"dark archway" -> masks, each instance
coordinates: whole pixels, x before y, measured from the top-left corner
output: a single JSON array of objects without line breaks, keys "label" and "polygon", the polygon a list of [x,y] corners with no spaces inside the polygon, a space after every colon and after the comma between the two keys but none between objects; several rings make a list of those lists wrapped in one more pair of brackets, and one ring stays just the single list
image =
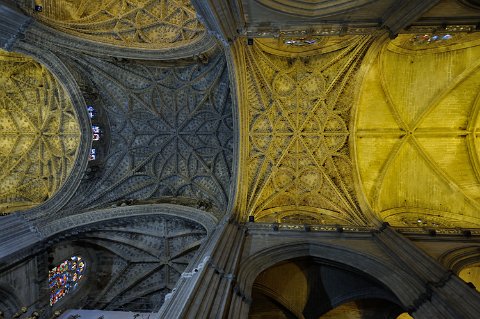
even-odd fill
[{"label": "dark archway", "polygon": [[392,292],[381,283],[372,277],[353,268],[337,263],[313,257],[303,257],[283,261],[261,272],[257,277],[253,285],[252,294],[252,303],[249,314],[249,318],[259,318],[263,316],[271,317],[311,319],[322,318],[325,314],[329,319],[338,307],[343,306],[352,313],[363,314],[369,318],[376,318],[395,319],[403,311],[399,301]]},{"label": "dark archway", "polygon": [[[395,264],[387,260],[382,260],[366,253],[355,251],[336,245],[307,242],[297,242],[291,244],[274,246],[257,252],[246,259],[241,266],[239,271],[236,290],[243,292],[246,297],[241,300],[234,300],[230,309],[230,318],[242,318],[248,316],[255,281],[262,272],[277,264],[290,260],[308,257],[314,259],[318,263],[346,270],[348,272],[361,275],[370,278],[374,278],[378,286],[390,292],[388,300],[398,305],[402,309],[408,309],[413,307],[414,300],[423,292],[424,288],[422,283]],[[335,299],[331,306],[335,306],[345,302],[357,299],[362,299],[360,294],[350,294],[345,293],[343,297]],[[369,298],[385,299],[386,294],[366,295],[362,298]]]}]

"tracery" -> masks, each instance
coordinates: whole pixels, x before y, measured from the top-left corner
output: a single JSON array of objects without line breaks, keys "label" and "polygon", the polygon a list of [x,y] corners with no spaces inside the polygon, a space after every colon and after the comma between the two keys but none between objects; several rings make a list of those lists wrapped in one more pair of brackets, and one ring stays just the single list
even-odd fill
[{"label": "tracery", "polygon": [[28,57],[18,54],[0,51],[0,209],[0,213],[8,213],[16,210],[25,209],[41,203],[50,198],[61,187],[71,170],[76,157],[80,136],[79,127],[71,101],[63,88],[46,68]]},{"label": "tracery", "polygon": [[247,213],[258,221],[318,224],[365,224],[365,219],[359,208],[352,183],[352,166],[348,145],[350,109],[353,86],[356,76],[356,66],[360,63],[369,41],[368,37],[348,37],[341,40],[334,38],[324,42],[322,46],[287,48],[276,40],[256,40],[254,45],[245,47],[245,69],[248,86],[245,103],[248,107],[248,118],[242,119],[248,122],[248,153],[243,172],[244,183],[248,185],[248,190],[241,197]]},{"label": "tracery", "polygon": [[49,271],[50,304],[52,306],[65,296],[71,292],[78,287],[78,283],[84,275],[86,270],[86,264],[82,257],[77,256],[73,256],[68,259],[64,260],[61,264],[55,267]]},{"label": "tracery", "polygon": [[195,41],[206,32],[204,28],[196,18],[196,14],[189,1],[175,0],[145,0],[125,1],[109,0],[93,1],[85,0],[79,1],[57,0],[41,3],[41,11],[35,12],[35,17],[39,20],[48,25],[64,32],[96,41],[122,46],[148,48],[155,48],[170,47],[174,44],[181,45]]}]

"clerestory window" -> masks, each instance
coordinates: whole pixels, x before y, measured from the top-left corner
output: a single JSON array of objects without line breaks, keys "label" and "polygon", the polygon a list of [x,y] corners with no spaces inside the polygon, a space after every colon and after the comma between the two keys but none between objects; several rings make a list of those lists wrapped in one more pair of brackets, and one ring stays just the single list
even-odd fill
[{"label": "clerestory window", "polygon": [[50,304],[51,307],[62,298],[66,295],[78,287],[78,283],[83,276],[85,272],[86,268],[86,263],[81,257],[77,256],[73,256],[71,257],[49,271]]}]

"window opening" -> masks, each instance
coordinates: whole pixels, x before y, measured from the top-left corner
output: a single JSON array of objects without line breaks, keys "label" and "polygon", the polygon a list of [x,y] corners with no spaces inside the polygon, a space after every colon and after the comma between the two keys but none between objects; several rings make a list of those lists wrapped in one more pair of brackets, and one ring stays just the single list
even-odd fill
[{"label": "window opening", "polygon": [[89,161],[91,161],[96,160],[97,156],[97,152],[95,148],[92,148],[90,151],[89,157]]},{"label": "window opening", "polygon": [[91,119],[95,117],[96,113],[95,108],[94,110],[93,106],[87,106],[87,109],[89,116]]},{"label": "window opening", "polygon": [[50,304],[52,306],[71,291],[77,288],[79,280],[83,277],[86,267],[84,260],[80,257],[76,256],[71,257],[49,271]]},{"label": "window opening", "polygon": [[98,141],[100,140],[101,132],[100,127],[96,125],[92,125],[93,139],[93,141]]}]

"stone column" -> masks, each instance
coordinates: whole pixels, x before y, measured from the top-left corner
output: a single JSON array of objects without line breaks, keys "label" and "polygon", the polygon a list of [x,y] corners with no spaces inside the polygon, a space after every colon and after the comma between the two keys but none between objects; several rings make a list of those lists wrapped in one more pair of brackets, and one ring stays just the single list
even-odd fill
[{"label": "stone column", "polygon": [[378,245],[384,249],[386,253],[396,260],[399,266],[423,282],[425,286],[424,292],[417,297],[409,307],[409,311],[416,319],[445,318],[457,319],[468,318],[480,318],[480,294],[469,286],[450,271],[444,267],[438,262],[416,246],[409,240],[385,223],[384,225],[378,232],[374,233],[374,238]]},{"label": "stone column", "polygon": [[[215,232],[206,244],[205,248],[197,260],[203,261],[190,271],[182,274],[182,282],[178,285],[179,289],[175,291],[159,312],[159,318],[219,318],[226,317],[229,307],[229,303],[233,295],[238,293],[235,289],[235,280],[246,232],[246,228],[232,219],[222,225],[220,224]],[[191,280],[192,284],[186,283]]]},{"label": "stone column", "polygon": [[398,1],[395,1],[391,7],[384,13],[382,26],[387,29],[390,34],[390,37],[394,38],[402,29],[407,27],[414,22],[426,12],[431,8],[437,4],[440,0],[402,0]]},{"label": "stone column", "polygon": [[207,0],[191,0],[192,3],[197,13],[197,17],[205,26],[210,34],[214,35],[219,40],[226,46],[233,42],[245,24],[243,16],[240,13],[240,9],[235,1]]}]

